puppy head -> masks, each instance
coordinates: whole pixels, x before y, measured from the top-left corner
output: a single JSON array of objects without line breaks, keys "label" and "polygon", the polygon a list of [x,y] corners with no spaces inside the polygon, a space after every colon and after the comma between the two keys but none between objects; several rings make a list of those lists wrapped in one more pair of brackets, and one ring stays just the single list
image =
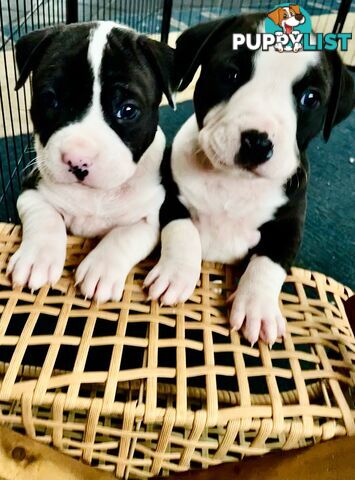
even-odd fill
[{"label": "puppy head", "polygon": [[201,72],[194,94],[195,111],[200,130],[199,139],[200,146],[214,167],[232,169],[236,171],[247,170],[253,174],[270,178],[286,179],[294,173],[299,164],[299,152],[305,150],[310,140],[323,128],[325,140],[329,137],[331,129],[351,112],[354,102],[354,86],[350,75],[346,70],[337,53],[313,52],[285,52],[281,55],[273,50],[253,52],[246,48],[232,51],[232,33],[261,32],[265,16],[257,14],[231,18],[202,25],[186,31],[178,38],[176,54],[176,70],[180,78],[180,89],[185,88],[200,64]]},{"label": "puppy head", "polygon": [[142,155],[154,139],[158,123],[158,109],[163,91],[171,104],[170,84],[173,65],[173,51],[169,47],[139,35],[133,31],[112,22],[98,22],[56,27],[34,32],[20,39],[16,47],[16,57],[20,75],[17,88],[22,86],[31,72],[33,73],[33,93],[31,113],[36,138],[37,164],[43,176],[60,183],[80,183],[94,188],[109,189],[118,187],[134,174]]},{"label": "puppy head", "polygon": [[268,13],[267,16],[269,18],[277,25],[285,29],[287,33],[291,33],[293,28],[291,28],[297,26],[300,24],[305,22],[305,19],[298,5],[291,5],[288,7],[280,7]]}]

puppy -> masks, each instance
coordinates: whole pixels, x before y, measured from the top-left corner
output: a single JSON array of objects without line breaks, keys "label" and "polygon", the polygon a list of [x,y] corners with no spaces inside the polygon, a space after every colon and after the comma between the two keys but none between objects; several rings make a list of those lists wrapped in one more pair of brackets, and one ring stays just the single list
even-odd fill
[{"label": "puppy", "polygon": [[48,283],[52,285],[59,280],[64,266],[66,247],[66,228],[75,235],[87,237],[103,237],[96,247],[81,263],[76,272],[76,281],[85,297],[102,302],[121,299],[126,276],[132,267],[151,252],[159,238],[159,212],[164,196],[159,170],[165,145],[165,138],[158,126],[158,110],[163,91],[171,102],[170,85],[173,63],[173,49],[138,34],[132,30],[112,22],[97,22],[51,28],[31,33],[17,41],[16,57],[20,74],[16,89],[21,88],[32,71],[33,93],[31,115],[34,128],[36,154],[35,169],[25,183],[17,205],[23,228],[23,238],[19,249],[9,261],[7,273],[12,275],[13,283],[35,290]]},{"label": "puppy", "polygon": [[[271,19],[275,24],[281,28],[283,33],[289,35],[293,33],[300,33],[293,29],[305,22],[305,18],[300,9],[298,5],[294,4],[287,7],[280,7],[268,13],[267,17]],[[291,47],[284,47],[279,41],[274,47],[277,51],[281,52],[288,49],[293,49],[294,52],[297,52],[302,49],[302,43],[296,43]]]},{"label": "puppy", "polygon": [[204,260],[235,263],[247,257],[249,262],[234,295],[230,315],[231,327],[243,330],[246,338],[253,344],[259,337],[270,345],[285,332],[285,321],[280,311],[278,299],[283,282],[299,248],[305,216],[308,170],[306,151],[309,141],[321,131],[327,141],[333,126],[349,115],[354,104],[354,85],[336,52],[306,52],[278,54],[275,50],[254,52],[247,49],[232,51],[232,34],[262,31],[265,15],[255,14],[215,21],[194,27],[184,32],[177,41],[176,60],[177,79],[181,91],[189,84],[198,67],[202,66],[194,94],[195,112],[181,128],[173,142],[170,168],[166,168],[165,183],[172,185],[162,207],[160,215],[163,229],[161,258],[145,280],[151,299],[161,298],[162,303],[169,304],[185,301],[192,293],[199,276],[201,255]]},{"label": "puppy", "polygon": [[295,4],[296,5],[289,5],[289,7],[280,7],[270,12],[267,16],[277,25],[282,28],[283,32],[284,33],[289,35],[294,31],[294,27],[298,26],[305,22],[305,17],[301,12],[299,6]]}]

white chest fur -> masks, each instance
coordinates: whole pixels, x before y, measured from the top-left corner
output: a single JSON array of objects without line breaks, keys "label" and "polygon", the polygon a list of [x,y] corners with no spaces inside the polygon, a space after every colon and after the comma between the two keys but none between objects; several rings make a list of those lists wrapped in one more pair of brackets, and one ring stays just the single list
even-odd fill
[{"label": "white chest fur", "polygon": [[164,190],[156,181],[153,185],[137,183],[133,185],[126,185],[121,189],[113,191],[91,191],[87,188],[80,188],[80,185],[57,185],[52,186],[47,184],[40,185],[39,189],[48,201],[61,213],[68,229],[72,234],[87,237],[103,236],[115,226],[130,225],[136,223],[145,217],[148,222],[157,222],[159,209],[164,197]]},{"label": "white chest fur", "polygon": [[232,263],[244,257],[250,248],[254,247],[260,241],[260,233],[258,229],[261,225],[272,219],[277,208],[286,202],[286,197],[281,182],[256,176],[248,172],[235,171],[231,169],[219,170],[212,168],[202,152],[198,153],[198,130],[195,117],[193,115],[183,126],[174,140],[172,159],[172,167],[175,180],[178,184],[181,196],[181,200],[190,211],[194,222],[200,233],[202,248],[202,255],[205,260]]},{"label": "white chest fur", "polygon": [[62,215],[68,229],[72,234],[87,237],[103,236],[115,226],[130,225],[144,219],[148,222],[158,225],[159,209],[164,199],[164,190],[160,183],[160,177],[159,170],[165,144],[164,136],[159,128],[155,139],[139,161],[135,174],[119,188],[111,190],[94,189],[78,183],[68,184],[55,183],[43,178],[39,184],[38,189],[49,203],[55,207]]}]

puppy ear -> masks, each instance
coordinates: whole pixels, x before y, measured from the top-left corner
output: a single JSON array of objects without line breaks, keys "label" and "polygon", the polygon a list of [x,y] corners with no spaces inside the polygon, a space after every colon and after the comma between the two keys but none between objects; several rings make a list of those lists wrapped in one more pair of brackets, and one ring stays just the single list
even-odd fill
[{"label": "puppy ear", "polygon": [[300,8],[299,5],[295,4],[293,4],[289,6],[290,10],[291,10],[296,14],[301,14]]},{"label": "puppy ear", "polygon": [[278,8],[268,13],[267,17],[271,19],[275,24],[279,26],[280,24],[280,12],[282,9],[283,8]]},{"label": "puppy ear", "polygon": [[326,116],[323,129],[323,136],[325,141],[328,141],[333,127],[347,117],[351,112],[354,107],[355,96],[354,93],[354,82],[350,74],[344,65],[338,53],[333,51],[326,53],[332,74],[332,86],[328,104]]},{"label": "puppy ear", "polygon": [[30,74],[38,65],[46,49],[56,33],[60,30],[57,26],[48,28],[32,32],[20,38],[16,44],[16,61],[19,73],[19,77],[14,90],[18,90],[23,86]]},{"label": "puppy ear", "polygon": [[144,52],[147,59],[155,73],[162,90],[166,97],[170,106],[175,109],[175,103],[173,97],[173,91],[172,86],[174,62],[174,49],[163,43],[148,38],[144,36],[140,36],[138,39],[138,43]]},{"label": "puppy ear", "polygon": [[184,90],[192,80],[195,73],[199,66],[203,63],[205,56],[209,52],[210,48],[216,40],[221,31],[227,28],[233,23],[235,23],[238,17],[229,17],[230,18],[205,23],[195,26],[184,31],[177,40],[175,54],[175,66],[174,89],[180,91]]}]

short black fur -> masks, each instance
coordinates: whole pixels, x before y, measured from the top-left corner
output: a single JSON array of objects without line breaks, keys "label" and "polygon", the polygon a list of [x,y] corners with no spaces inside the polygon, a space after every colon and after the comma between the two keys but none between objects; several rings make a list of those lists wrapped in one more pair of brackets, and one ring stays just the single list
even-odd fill
[{"label": "short black fur", "polygon": [[177,185],[173,178],[171,167],[171,147],[167,147],[165,151],[160,171],[163,185],[166,193],[165,199],[160,209],[159,215],[160,225],[162,229],[169,223],[175,220],[190,218],[190,214],[188,210],[180,201],[178,197],[179,195],[179,190]]},{"label": "short black fur", "polygon": [[[33,95],[31,109],[31,115],[35,131],[39,136],[41,143],[45,146],[52,134],[67,125],[82,118],[91,104],[93,79],[92,71],[87,59],[90,29],[90,24],[66,27],[55,27],[32,33],[20,39],[17,43],[16,47],[18,67],[20,71],[20,78],[23,77],[24,68],[27,76],[32,71],[33,75],[32,79]],[[28,54],[29,58],[25,66],[22,60]]]},{"label": "short black fur", "polygon": [[[134,161],[138,161],[153,140],[157,129],[159,117],[159,104],[161,100],[163,85],[156,80],[156,69],[142,52],[141,46],[136,40],[136,34],[114,28],[111,33],[103,56],[100,75],[102,84],[101,99],[105,120],[132,152]],[[124,102],[132,102],[141,110],[138,118],[131,121],[122,122],[117,117],[117,111]]]}]

